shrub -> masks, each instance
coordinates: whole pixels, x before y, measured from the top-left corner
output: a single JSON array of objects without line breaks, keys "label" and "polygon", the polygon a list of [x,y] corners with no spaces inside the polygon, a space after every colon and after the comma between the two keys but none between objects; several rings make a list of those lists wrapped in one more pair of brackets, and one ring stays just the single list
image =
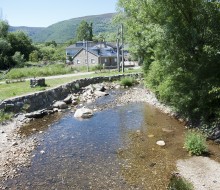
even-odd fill
[{"label": "shrub", "polygon": [[174,176],[176,175],[172,176],[170,183],[168,186],[168,190],[193,190],[193,185],[184,179],[178,176]]},{"label": "shrub", "polygon": [[200,155],[201,155],[206,152],[207,152],[206,138],[205,137],[202,133],[194,131],[191,131],[187,132],[184,145],[188,152],[189,150],[190,154],[199,156]]},{"label": "shrub", "polygon": [[136,80],[134,78],[130,77],[124,77],[126,78],[122,78],[120,82],[121,85],[130,87],[131,86],[136,83]]}]

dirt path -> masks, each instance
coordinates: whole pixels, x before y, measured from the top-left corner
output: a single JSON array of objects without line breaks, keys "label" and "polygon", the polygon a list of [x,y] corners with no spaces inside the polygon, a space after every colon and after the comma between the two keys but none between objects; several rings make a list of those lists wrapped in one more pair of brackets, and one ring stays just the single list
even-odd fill
[{"label": "dirt path", "polygon": [[217,162],[207,157],[194,157],[184,160],[179,160],[177,163],[177,168],[179,171],[181,176],[190,181],[193,185],[195,189],[196,190],[219,190],[220,188],[220,175],[219,177],[220,171],[220,163]]},{"label": "dirt path", "polygon": [[[68,74],[63,75],[59,75],[51,76],[43,77],[41,78],[50,79],[54,79],[65,78],[77,76],[81,76],[94,74],[96,72],[84,72],[82,73],[81,71],[80,73]],[[25,81],[28,81],[32,78],[26,78]],[[2,81],[1,83],[0,81],[0,84],[4,84],[5,82],[6,81]],[[40,78],[42,77],[37,77]]]}]

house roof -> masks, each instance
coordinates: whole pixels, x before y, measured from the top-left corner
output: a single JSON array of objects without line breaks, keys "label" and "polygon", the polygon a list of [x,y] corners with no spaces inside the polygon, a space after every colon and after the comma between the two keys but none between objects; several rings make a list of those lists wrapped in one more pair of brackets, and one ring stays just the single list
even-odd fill
[{"label": "house roof", "polygon": [[[109,43],[98,43],[91,47],[88,47],[88,52],[89,52],[98,57],[117,57],[117,53],[115,49],[116,49],[114,45]],[[74,46],[76,45],[72,45],[68,47],[67,46],[66,50],[71,50],[71,55],[73,58],[79,54],[82,50],[85,50],[86,52],[86,47],[83,46],[79,47]]]},{"label": "house roof", "polygon": [[[89,47],[88,52],[98,57],[117,57],[117,52],[116,52],[112,50],[107,50],[103,49],[105,50],[101,49],[102,50],[96,49],[98,50],[90,48]],[[77,50],[74,55],[71,56],[74,58],[80,53],[80,52],[84,50],[86,51],[86,49],[84,48],[80,48],[79,50],[78,48],[78,52]]]}]

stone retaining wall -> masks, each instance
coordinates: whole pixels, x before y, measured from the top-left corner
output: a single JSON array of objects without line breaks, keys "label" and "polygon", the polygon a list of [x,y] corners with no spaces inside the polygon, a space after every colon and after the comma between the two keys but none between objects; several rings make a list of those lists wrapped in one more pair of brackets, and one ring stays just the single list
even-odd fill
[{"label": "stone retaining wall", "polygon": [[135,78],[142,77],[142,74],[128,74],[124,75],[120,74],[122,75],[118,75],[106,77],[97,77],[81,79],[65,84],[55,88],[43,91],[38,92],[31,94],[17,97],[9,99],[7,99],[0,103],[0,110],[3,110],[7,112],[19,113],[20,112],[32,112],[38,110],[44,109],[50,107],[54,101],[64,100],[63,99],[69,94],[78,92],[80,88],[93,84],[104,82],[110,82],[115,80],[119,80],[124,77],[133,77]]}]

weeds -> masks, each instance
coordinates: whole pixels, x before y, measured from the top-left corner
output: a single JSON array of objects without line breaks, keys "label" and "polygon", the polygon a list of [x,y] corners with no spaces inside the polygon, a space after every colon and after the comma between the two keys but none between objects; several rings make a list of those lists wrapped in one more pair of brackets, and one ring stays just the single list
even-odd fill
[{"label": "weeds", "polygon": [[184,179],[178,176],[174,175],[173,175],[170,181],[170,184],[169,184],[167,189],[170,190],[193,190],[193,185]]},{"label": "weeds", "polygon": [[200,132],[194,131],[190,131],[186,133],[185,141],[184,145],[187,151],[192,155],[197,155],[197,156],[201,155],[206,152],[207,152],[208,149],[207,148],[206,139],[204,135]]},{"label": "weeds", "polygon": [[7,113],[1,110],[0,111],[0,123],[6,121],[6,120],[10,120],[12,118],[13,114],[11,113]]},{"label": "weeds", "polygon": [[136,80],[134,78],[130,77],[124,77],[126,78],[122,78],[120,82],[121,85],[124,86],[128,86],[129,87],[135,84],[136,82]]}]

